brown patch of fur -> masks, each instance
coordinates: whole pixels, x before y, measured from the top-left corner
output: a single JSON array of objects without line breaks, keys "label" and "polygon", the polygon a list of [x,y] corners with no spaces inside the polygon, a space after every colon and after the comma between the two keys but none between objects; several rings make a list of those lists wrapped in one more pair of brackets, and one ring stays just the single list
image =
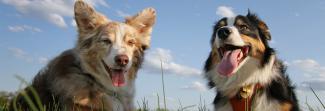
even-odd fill
[{"label": "brown patch of fur", "polygon": [[218,63],[221,61],[220,54],[219,56],[218,49],[215,47],[213,47],[211,52],[214,57],[213,60],[214,61]]},{"label": "brown patch of fur", "polygon": [[125,23],[137,29],[140,35],[140,36],[145,37],[141,40],[142,46],[142,47],[146,47],[146,48],[150,46],[151,45],[147,43],[150,43],[150,35],[152,31],[152,28],[155,22],[156,17],[156,13],[155,9],[151,8],[146,8],[148,9],[145,9],[136,15],[131,17],[126,18],[126,19]]},{"label": "brown patch of fur", "polygon": [[211,70],[214,66],[215,68],[216,64],[220,62],[221,60],[220,56],[218,52],[218,50],[216,46],[212,46],[212,49],[208,58],[206,61],[205,68],[206,71]]},{"label": "brown patch of fur", "polygon": [[90,93],[89,90],[84,90],[84,93],[78,93],[81,95],[76,95],[74,99],[75,103],[73,109],[78,109],[83,111],[95,110],[101,110],[103,108],[112,108],[112,104],[110,103],[106,103],[101,99],[105,98],[102,96],[106,95],[100,92],[96,92]]},{"label": "brown patch of fur", "polygon": [[90,31],[92,31],[101,25],[107,23],[109,21],[106,17],[101,14],[97,12],[90,6],[84,2],[82,1],[76,1],[74,9],[75,11],[75,19],[77,24],[79,28],[78,29],[80,30],[78,30],[80,34],[84,34]]},{"label": "brown patch of fur", "polygon": [[241,37],[244,41],[246,43],[250,45],[251,45],[250,54],[252,55],[249,55],[260,60],[264,59],[263,58],[263,55],[265,51],[265,46],[261,40],[259,39],[250,37],[242,34]]},{"label": "brown patch of fur", "polygon": [[285,102],[281,104],[281,111],[291,111],[292,107],[292,104],[288,102]]},{"label": "brown patch of fur", "polygon": [[271,35],[267,26],[263,21],[259,21],[258,26],[259,29],[263,34],[267,40],[271,40]]},{"label": "brown patch of fur", "polygon": [[132,17],[130,17],[126,19],[126,23],[134,27],[139,30],[140,33],[146,32],[152,29],[152,26],[155,22],[156,13],[154,9],[152,8],[148,8],[144,10],[136,15]]}]

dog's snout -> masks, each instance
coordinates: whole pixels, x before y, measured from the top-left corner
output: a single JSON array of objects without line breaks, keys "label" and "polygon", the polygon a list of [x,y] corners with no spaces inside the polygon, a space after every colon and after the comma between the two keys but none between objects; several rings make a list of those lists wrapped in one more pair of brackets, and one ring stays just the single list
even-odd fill
[{"label": "dog's snout", "polygon": [[218,33],[218,37],[223,40],[227,39],[232,32],[230,28],[224,27],[225,28],[220,28],[217,33]]},{"label": "dog's snout", "polygon": [[115,60],[116,64],[122,67],[123,67],[127,65],[129,61],[129,59],[127,55],[117,55],[119,56],[115,56]]}]

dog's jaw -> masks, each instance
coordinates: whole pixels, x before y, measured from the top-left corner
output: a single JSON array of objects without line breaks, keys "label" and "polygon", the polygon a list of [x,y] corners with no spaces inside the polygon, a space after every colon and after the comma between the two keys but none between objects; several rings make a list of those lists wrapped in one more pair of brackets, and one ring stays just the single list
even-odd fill
[{"label": "dog's jaw", "polygon": [[127,83],[127,79],[128,81],[127,77],[128,77],[127,75],[129,68],[125,69],[127,68],[112,68],[106,64],[107,63],[103,60],[102,59],[102,63],[105,68],[108,78],[109,76],[112,82],[112,85],[115,87],[122,87],[126,85]]},{"label": "dog's jaw", "polygon": [[224,45],[218,49],[218,52],[220,56],[221,60],[218,65],[218,73],[224,76],[230,77],[231,76],[241,67],[237,67],[239,66],[244,63],[242,62],[245,61],[249,53],[249,46],[244,46],[240,47],[231,45]]},{"label": "dog's jaw", "polygon": [[259,83],[262,85],[267,85],[273,79],[277,77],[279,77],[279,70],[274,70],[277,69],[274,64],[276,58],[273,54],[271,58],[270,57],[270,62],[267,64],[262,68],[260,66],[260,60],[257,59],[249,56],[246,58],[235,72],[233,76],[229,77],[223,76],[222,75],[218,73],[217,65],[206,73],[208,78],[211,78],[212,82],[216,85],[217,90],[221,92],[226,96],[231,97],[235,96],[235,95],[241,87],[250,84],[254,84]]}]

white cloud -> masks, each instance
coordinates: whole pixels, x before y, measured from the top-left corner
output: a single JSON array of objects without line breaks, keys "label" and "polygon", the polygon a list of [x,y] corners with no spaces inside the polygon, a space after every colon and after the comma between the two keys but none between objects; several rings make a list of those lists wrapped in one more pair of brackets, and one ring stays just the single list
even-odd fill
[{"label": "white cloud", "polygon": [[324,87],[325,81],[325,80],[321,80],[313,79],[315,80],[310,80],[302,82],[300,86],[300,88],[307,89],[308,91],[310,87],[311,87],[316,90],[323,91],[325,91],[325,85]]},{"label": "white cloud", "polygon": [[283,64],[287,66],[288,66],[292,65],[287,61],[283,61]]},{"label": "white cloud", "polygon": [[85,0],[85,1],[93,6],[101,5],[102,6],[109,8],[110,7],[106,1],[104,0]]},{"label": "white cloud", "polygon": [[[53,24],[62,28],[67,26],[66,23],[64,19],[66,17],[70,17],[70,19],[73,15],[73,5],[75,0],[2,0],[2,2],[8,5],[15,7],[18,12],[25,16],[43,19]],[[95,6],[99,5],[102,6],[108,7],[108,4],[103,0],[87,0],[85,1]]]},{"label": "white cloud", "polygon": [[117,15],[121,17],[129,17],[131,15],[127,13],[120,10],[116,10]]},{"label": "white cloud", "polygon": [[75,19],[72,19],[70,24],[72,25],[70,26],[77,27],[77,25]]},{"label": "white cloud", "polygon": [[222,17],[234,17],[235,15],[235,14],[232,9],[234,9],[232,7],[224,6],[219,6],[217,9],[216,14]]},{"label": "white cloud", "polygon": [[46,19],[50,20],[48,21],[58,26],[59,27],[63,28],[67,27],[67,24],[66,24],[64,19],[61,15],[57,14],[52,14],[48,15],[48,18]]},{"label": "white cloud", "polygon": [[30,57],[29,57],[28,53],[21,49],[19,48],[12,47],[8,48],[8,49],[14,57],[21,59],[28,62],[32,62],[34,60]]},{"label": "white cloud", "polygon": [[325,85],[324,87],[325,81],[325,66],[320,65],[318,62],[312,59],[304,59],[300,60],[295,60],[289,65],[298,68],[303,73],[305,77],[305,81],[304,81],[300,84],[300,88],[307,89],[305,88],[309,88],[309,86],[313,87],[316,90],[321,90],[325,91]]},{"label": "white cloud", "polygon": [[45,57],[40,57],[39,56],[38,61],[40,64],[45,64],[49,62],[49,59]]},{"label": "white cloud", "polygon": [[37,57],[33,56],[22,49],[14,47],[9,47],[11,48],[7,48],[10,53],[15,57],[22,60],[30,63],[34,62],[40,64],[47,64],[49,62],[49,58],[45,57]]},{"label": "white cloud", "polygon": [[201,71],[197,69],[187,66],[179,64],[174,61],[170,50],[163,49],[161,48],[156,48],[158,49],[151,50],[148,52],[145,58],[144,65],[144,70],[152,73],[160,74],[161,72],[161,60],[163,61],[163,65],[164,73],[170,74],[174,74],[183,76],[187,76],[200,75],[201,73]]},{"label": "white cloud", "polygon": [[25,30],[23,27],[19,26],[8,26],[8,29],[12,32],[21,32]]},{"label": "white cloud", "polygon": [[301,60],[294,60],[292,63],[292,65],[300,69],[306,73],[308,74],[312,74],[324,77],[325,79],[325,66],[321,66],[318,62],[312,59],[305,59]]},{"label": "white cloud", "polygon": [[191,85],[190,85],[182,87],[182,89],[194,90],[202,92],[207,91],[207,87],[202,83],[198,81],[193,82]]},{"label": "white cloud", "polygon": [[43,31],[39,28],[27,25],[17,25],[15,26],[8,26],[9,31],[14,32],[31,31],[32,32],[41,32]]}]

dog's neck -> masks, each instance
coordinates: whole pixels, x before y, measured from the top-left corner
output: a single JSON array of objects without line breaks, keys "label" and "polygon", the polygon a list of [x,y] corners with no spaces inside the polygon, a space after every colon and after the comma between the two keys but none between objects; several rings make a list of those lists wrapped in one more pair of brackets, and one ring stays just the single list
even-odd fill
[{"label": "dog's neck", "polygon": [[252,84],[244,86],[238,92],[235,96],[229,99],[229,101],[231,105],[233,110],[236,111],[251,111],[252,102],[254,101],[254,97],[263,89],[263,86],[261,84],[257,83],[258,84]]}]

